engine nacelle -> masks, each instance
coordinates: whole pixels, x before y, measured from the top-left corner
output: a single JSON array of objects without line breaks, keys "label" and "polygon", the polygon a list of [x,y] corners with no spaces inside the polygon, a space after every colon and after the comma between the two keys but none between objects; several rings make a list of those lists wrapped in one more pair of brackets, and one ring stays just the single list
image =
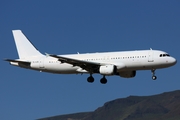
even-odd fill
[{"label": "engine nacelle", "polygon": [[100,66],[99,70],[100,74],[105,75],[114,75],[116,72],[116,67],[113,65],[102,65],[104,66]]},{"label": "engine nacelle", "polygon": [[136,71],[121,71],[123,72],[119,72],[119,75],[122,77],[127,78],[131,78],[136,76]]}]

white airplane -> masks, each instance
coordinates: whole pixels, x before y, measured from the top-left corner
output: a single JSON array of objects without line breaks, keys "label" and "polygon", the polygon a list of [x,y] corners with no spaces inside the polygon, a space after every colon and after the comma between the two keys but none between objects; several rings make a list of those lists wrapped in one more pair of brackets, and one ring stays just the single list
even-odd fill
[{"label": "white airplane", "polygon": [[155,75],[155,70],[172,66],[176,64],[176,59],[172,57],[167,53],[163,51],[150,49],[150,50],[127,51],[117,52],[112,52],[92,53],[82,54],[58,55],[48,54],[44,55],[39,52],[26,37],[22,32],[21,30],[14,30],[12,31],[16,45],[17,51],[18,51],[19,59],[6,59],[6,61],[9,61],[11,65],[19,66],[20,67],[30,69],[37,70],[41,72],[46,72],[62,74],[76,74],[81,73],[79,74],[87,73],[91,75],[87,78],[87,81],[91,83],[94,82],[93,74],[98,73],[102,75],[104,75],[103,76],[100,81],[102,84],[106,84],[108,80],[104,77],[107,76],[117,75],[126,78],[130,78],[135,77],[137,69],[138,70],[151,70],[152,74],[152,78],[154,81],[157,77]]}]

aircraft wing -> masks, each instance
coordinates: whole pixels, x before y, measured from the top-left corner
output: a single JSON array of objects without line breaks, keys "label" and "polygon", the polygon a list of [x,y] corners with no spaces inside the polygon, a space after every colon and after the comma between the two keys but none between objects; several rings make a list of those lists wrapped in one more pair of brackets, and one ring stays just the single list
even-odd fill
[{"label": "aircraft wing", "polygon": [[99,68],[101,65],[105,65],[104,64],[96,62],[92,62],[88,61],[80,60],[66,57],[55,55],[50,54],[49,56],[56,58],[62,63],[66,63],[70,64],[74,66],[78,66],[87,71],[91,73],[92,72],[93,73],[97,73],[99,69]]}]

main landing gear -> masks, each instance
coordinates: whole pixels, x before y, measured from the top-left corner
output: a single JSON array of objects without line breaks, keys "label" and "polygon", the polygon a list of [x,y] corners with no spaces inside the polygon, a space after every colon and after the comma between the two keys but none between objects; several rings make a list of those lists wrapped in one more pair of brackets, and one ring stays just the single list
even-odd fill
[{"label": "main landing gear", "polygon": [[[94,81],[94,79],[92,75],[90,75],[87,79],[87,80],[89,83],[93,83]],[[100,79],[100,81],[102,84],[106,84],[107,82],[107,80],[104,75],[103,78]]]},{"label": "main landing gear", "polygon": [[104,75],[103,78],[100,79],[100,81],[102,84],[106,84],[107,82],[107,80]]},{"label": "main landing gear", "polygon": [[92,75],[90,75],[87,79],[87,80],[89,83],[93,83],[94,81],[94,79]]},{"label": "main landing gear", "polygon": [[152,79],[155,80],[158,78],[155,76],[155,69],[153,69],[152,71],[151,69],[152,75]]}]

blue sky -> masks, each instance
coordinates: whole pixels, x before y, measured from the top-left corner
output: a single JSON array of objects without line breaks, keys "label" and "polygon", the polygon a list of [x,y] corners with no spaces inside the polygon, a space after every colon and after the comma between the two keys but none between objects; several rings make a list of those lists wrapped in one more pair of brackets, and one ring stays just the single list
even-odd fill
[{"label": "blue sky", "polygon": [[[151,1],[145,0],[133,1],[135,0],[123,1],[85,1],[81,0],[77,1],[72,0],[64,1],[46,1],[48,0],[38,1],[3,1],[0,5],[0,41],[1,39],[0,49],[1,59],[8,58],[18,58],[18,57],[11,30],[16,29],[21,29],[36,47],[43,53],[61,54],[76,53],[85,53],[107,51],[115,51],[132,50],[147,49],[151,48],[165,51],[178,60],[180,59],[179,53],[180,49],[179,45],[180,35],[180,15],[180,1],[176,0],[171,1],[167,0]],[[107,77],[108,83],[105,85],[100,84],[99,79],[103,76],[99,75],[94,75],[95,81],[92,85],[85,80],[90,75],[65,75],[45,73],[41,73],[36,71],[28,70],[12,66],[2,60],[0,63],[0,70],[1,74],[0,78],[0,120],[28,120],[57,115],[88,111],[92,111],[101,106],[106,102],[114,99],[126,97],[132,95],[136,95],[140,96],[158,94],[164,92],[176,90],[180,90],[179,71],[180,67],[178,63],[173,67],[156,71],[157,79],[156,81],[151,80],[151,71],[138,71],[136,77],[131,79],[127,79],[117,76]]]}]

